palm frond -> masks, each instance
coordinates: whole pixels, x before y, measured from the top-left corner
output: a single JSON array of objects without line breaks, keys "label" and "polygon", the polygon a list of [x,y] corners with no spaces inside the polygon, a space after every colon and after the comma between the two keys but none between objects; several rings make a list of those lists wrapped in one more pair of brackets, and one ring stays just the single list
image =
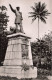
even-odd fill
[{"label": "palm frond", "polygon": [[41,11],[43,11],[46,7],[45,3],[44,2],[41,6]]},{"label": "palm frond", "polygon": [[45,23],[46,23],[46,20],[42,17],[40,17],[40,20]]},{"label": "palm frond", "polygon": [[38,5],[39,11],[41,8],[41,2],[39,2]]},{"label": "palm frond", "polygon": [[32,24],[36,19],[36,18],[35,16],[32,20]]},{"label": "palm frond", "polygon": [[41,16],[47,16],[51,13],[48,13],[48,10],[45,10],[41,12],[40,15]]},{"label": "palm frond", "polygon": [[48,12],[44,15],[47,16],[52,13],[48,13]]},{"label": "palm frond", "polygon": [[31,7],[33,10],[34,11],[35,11],[35,7],[31,6]]},{"label": "palm frond", "polygon": [[36,15],[30,15],[32,16],[27,16],[30,17],[36,17]]},{"label": "palm frond", "polygon": [[47,16],[43,16],[45,15],[39,17],[44,17],[42,18],[47,19]]},{"label": "palm frond", "polygon": [[36,15],[38,13],[34,12],[29,12],[29,14],[33,14],[31,15],[35,14]]},{"label": "palm frond", "polygon": [[37,2],[39,3],[36,3],[35,10],[35,12],[40,13],[41,7],[41,2]]},{"label": "palm frond", "polygon": [[43,16],[46,20],[48,18],[44,16]]},{"label": "palm frond", "polygon": [[39,13],[39,9],[40,3],[39,3],[37,4],[36,4],[35,8],[35,12]]}]

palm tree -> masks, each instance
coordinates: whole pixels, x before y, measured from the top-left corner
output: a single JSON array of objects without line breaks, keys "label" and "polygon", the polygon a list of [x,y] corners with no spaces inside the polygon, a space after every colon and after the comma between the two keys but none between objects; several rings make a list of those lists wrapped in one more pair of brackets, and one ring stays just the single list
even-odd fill
[{"label": "palm tree", "polygon": [[31,7],[33,11],[34,12],[28,12],[32,15],[28,17],[32,17],[32,24],[38,17],[38,40],[39,38],[39,20],[40,20],[45,23],[46,23],[46,20],[44,20],[48,18],[46,17],[51,13],[48,13],[48,9],[47,11],[45,3],[41,4],[41,2],[35,3],[35,4],[34,8],[33,6]]}]

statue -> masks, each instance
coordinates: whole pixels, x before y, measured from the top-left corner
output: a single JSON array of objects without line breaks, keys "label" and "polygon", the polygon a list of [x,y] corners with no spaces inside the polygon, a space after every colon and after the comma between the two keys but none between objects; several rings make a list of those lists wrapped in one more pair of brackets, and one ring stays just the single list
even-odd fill
[{"label": "statue", "polygon": [[18,32],[18,26],[20,26],[20,32],[24,33],[22,25],[22,19],[23,21],[22,14],[20,11],[20,7],[16,7],[16,9],[15,11],[9,3],[10,9],[11,7],[12,12],[14,12],[16,16],[15,21],[16,28],[16,32]]}]

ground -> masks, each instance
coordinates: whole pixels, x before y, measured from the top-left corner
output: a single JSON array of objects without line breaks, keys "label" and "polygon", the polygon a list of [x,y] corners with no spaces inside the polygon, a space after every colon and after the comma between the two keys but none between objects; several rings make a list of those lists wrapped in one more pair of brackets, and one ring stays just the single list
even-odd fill
[{"label": "ground", "polygon": [[6,76],[8,77],[1,76],[3,77],[0,76],[0,80],[50,80],[48,78],[44,77],[45,76],[38,78],[40,77],[35,78],[31,79],[33,78],[27,79],[28,78],[22,79],[18,79],[14,77],[15,78],[10,77]]}]

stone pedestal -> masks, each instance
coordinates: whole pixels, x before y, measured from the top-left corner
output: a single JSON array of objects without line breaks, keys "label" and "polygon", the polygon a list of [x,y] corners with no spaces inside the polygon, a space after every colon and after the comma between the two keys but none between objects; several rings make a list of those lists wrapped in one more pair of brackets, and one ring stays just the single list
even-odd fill
[{"label": "stone pedestal", "polygon": [[[6,36],[8,37],[8,45],[6,53],[4,62],[4,66],[2,67],[0,67],[0,74],[1,76],[5,76],[16,77],[20,79],[21,78],[36,78],[37,76],[37,68],[35,67],[33,67],[33,63],[32,59],[31,48],[30,41],[30,37],[29,37],[22,33],[16,33],[14,34]],[[29,66],[29,69],[25,71],[23,68],[24,63],[25,64],[26,64],[28,68]]]}]

